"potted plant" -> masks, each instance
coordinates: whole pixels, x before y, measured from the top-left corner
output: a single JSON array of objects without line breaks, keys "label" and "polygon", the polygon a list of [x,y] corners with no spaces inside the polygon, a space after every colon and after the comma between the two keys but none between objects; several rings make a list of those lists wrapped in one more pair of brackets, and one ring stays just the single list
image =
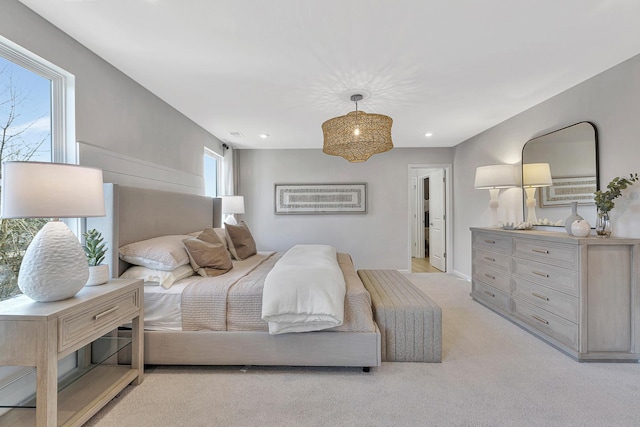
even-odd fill
[{"label": "potted plant", "polygon": [[627,178],[615,177],[607,186],[607,190],[603,191],[599,190],[594,193],[595,195],[594,199],[597,208],[596,231],[597,236],[602,237],[609,237],[611,233],[611,226],[609,213],[614,208],[615,204],[613,200],[620,196],[622,191],[635,182],[638,181],[638,173],[632,174]]},{"label": "potted plant", "polygon": [[107,244],[103,240],[101,233],[94,229],[84,232],[85,243],[83,247],[87,258],[90,274],[86,286],[92,286],[106,283],[109,279],[109,266],[105,264],[101,264],[104,259],[107,250],[105,246]]}]

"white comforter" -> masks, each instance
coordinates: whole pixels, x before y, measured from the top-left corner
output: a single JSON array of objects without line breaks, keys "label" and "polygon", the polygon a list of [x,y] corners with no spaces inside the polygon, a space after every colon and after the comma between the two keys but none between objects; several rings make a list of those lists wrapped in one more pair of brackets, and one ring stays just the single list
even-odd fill
[{"label": "white comforter", "polygon": [[262,319],[269,322],[269,334],[315,331],[339,326],[343,323],[346,286],[344,277],[337,261],[336,248],[324,245],[296,245],[284,254],[265,278],[263,290]]}]

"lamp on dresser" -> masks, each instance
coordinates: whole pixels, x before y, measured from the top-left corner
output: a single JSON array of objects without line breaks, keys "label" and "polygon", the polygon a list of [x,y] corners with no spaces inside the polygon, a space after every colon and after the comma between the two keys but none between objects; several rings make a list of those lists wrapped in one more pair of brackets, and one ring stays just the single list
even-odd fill
[{"label": "lamp on dresser", "polygon": [[236,225],[237,221],[233,214],[245,214],[244,203],[244,196],[222,196],[222,205],[221,207],[223,215],[228,215],[224,220],[224,222],[232,225]]},{"label": "lamp on dresser", "polygon": [[490,201],[489,206],[491,210],[491,222],[489,227],[495,228],[498,227],[498,216],[497,212],[499,205],[498,196],[500,189],[514,187],[518,184],[514,165],[489,165],[476,168],[475,182],[474,185],[476,189],[488,189],[490,193]]},{"label": "lamp on dresser", "polygon": [[549,164],[547,163],[527,163],[523,165],[523,184],[527,197],[526,204],[527,208],[527,216],[526,220],[535,225],[538,221],[535,208],[536,206],[536,202],[535,195],[537,188],[552,186],[552,179]]},{"label": "lamp on dresser", "polygon": [[35,301],[44,302],[63,300],[72,297],[85,286],[89,277],[89,268],[83,249],[78,238],[60,218],[75,218],[105,216],[102,170],[69,164],[36,162],[4,162],[2,170],[3,184],[1,191],[0,217],[5,219],[16,218],[54,218],[38,232],[26,250],[20,268],[18,279],[18,286],[23,293]]}]

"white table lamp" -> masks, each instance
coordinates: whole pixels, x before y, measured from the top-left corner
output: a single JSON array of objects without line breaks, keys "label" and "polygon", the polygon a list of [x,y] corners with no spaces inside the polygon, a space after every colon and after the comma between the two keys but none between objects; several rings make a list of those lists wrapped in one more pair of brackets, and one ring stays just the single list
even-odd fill
[{"label": "white table lamp", "polygon": [[490,227],[498,227],[498,216],[497,212],[499,205],[498,196],[500,189],[514,187],[517,185],[517,180],[514,165],[490,165],[478,167],[476,171],[474,187],[477,189],[488,189],[490,193],[490,201],[489,206],[491,210],[491,222]]},{"label": "white table lamp", "polygon": [[526,205],[528,209],[527,212],[527,221],[533,224],[538,222],[535,209],[536,205],[535,193],[537,188],[541,187],[552,186],[552,179],[549,164],[547,163],[529,163],[527,164],[523,164],[523,186],[527,196]]},{"label": "white table lamp", "polygon": [[18,286],[23,293],[36,301],[43,302],[55,301],[70,298],[86,285],[89,274],[88,263],[79,239],[59,218],[75,218],[101,216],[105,216],[102,170],[67,164],[36,162],[4,162],[3,167],[3,185],[1,191],[0,218],[52,218],[57,219],[47,223],[36,235],[25,252],[18,276]]},{"label": "white table lamp", "polygon": [[245,214],[244,203],[244,196],[222,196],[222,204],[221,208],[223,214],[228,215],[223,222],[233,225],[237,225],[237,221],[234,216],[234,214]]}]

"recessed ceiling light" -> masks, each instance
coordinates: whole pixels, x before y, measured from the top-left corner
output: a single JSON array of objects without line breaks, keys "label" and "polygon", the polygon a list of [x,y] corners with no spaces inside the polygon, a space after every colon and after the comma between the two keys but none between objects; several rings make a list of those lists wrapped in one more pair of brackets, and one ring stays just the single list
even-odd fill
[{"label": "recessed ceiling light", "polygon": [[430,137],[434,134],[430,132],[429,132],[425,134],[425,137]]},{"label": "recessed ceiling light", "polygon": [[260,138],[265,139],[269,137],[269,134],[260,134]]}]

